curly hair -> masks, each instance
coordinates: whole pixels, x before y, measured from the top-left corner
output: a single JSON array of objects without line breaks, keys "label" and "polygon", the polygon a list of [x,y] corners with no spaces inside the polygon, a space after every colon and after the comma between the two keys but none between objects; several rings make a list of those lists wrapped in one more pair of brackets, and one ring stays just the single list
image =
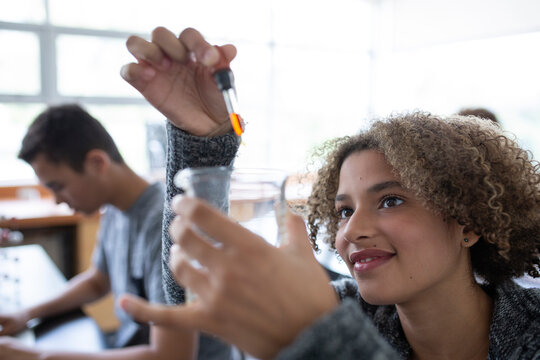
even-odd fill
[{"label": "curly hair", "polygon": [[369,149],[380,151],[399,177],[403,186],[423,201],[425,206],[446,219],[453,218],[466,229],[480,235],[480,239],[471,249],[471,260],[473,272],[492,285],[527,273],[534,277],[539,277],[540,231],[540,164],[532,158],[531,153],[520,148],[514,140],[503,132],[498,125],[489,121],[456,115],[445,118],[422,112],[406,113],[375,121],[369,129],[357,135],[335,139],[326,143],[316,153],[325,158],[307,202],[309,235],[313,247],[318,250],[317,239],[318,235],[335,249],[335,238],[338,226],[338,219],[334,207],[334,199],[338,189],[340,170],[345,159],[352,153]]},{"label": "curly hair", "polygon": [[499,123],[500,123],[496,115],[491,111],[485,108],[462,108],[457,114],[457,115],[468,116],[473,116],[484,119],[488,119],[494,122]]}]

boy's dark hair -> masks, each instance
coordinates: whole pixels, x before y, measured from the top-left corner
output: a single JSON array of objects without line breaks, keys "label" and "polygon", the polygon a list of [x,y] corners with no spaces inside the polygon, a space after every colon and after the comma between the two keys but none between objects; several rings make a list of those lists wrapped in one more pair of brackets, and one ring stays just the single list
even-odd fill
[{"label": "boy's dark hair", "polygon": [[105,151],[113,161],[124,164],[124,161],[112,138],[99,121],[93,117],[78,104],[65,104],[67,105],[51,106],[39,115],[32,123],[22,141],[22,145],[18,157],[28,163],[32,162],[38,154],[43,154],[51,161],[55,163],[65,163],[78,172],[82,172],[85,158],[88,152],[94,149],[99,149]]}]

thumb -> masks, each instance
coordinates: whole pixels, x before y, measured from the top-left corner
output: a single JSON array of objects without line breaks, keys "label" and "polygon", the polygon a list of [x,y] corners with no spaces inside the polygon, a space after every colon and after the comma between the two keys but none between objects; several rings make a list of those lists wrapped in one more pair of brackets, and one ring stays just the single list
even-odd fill
[{"label": "thumb", "polygon": [[284,246],[288,248],[289,250],[305,256],[309,255],[309,256],[313,257],[313,252],[309,240],[307,233],[306,226],[302,217],[294,214],[288,211],[286,215],[285,225],[287,230],[286,236],[288,244]]},{"label": "thumb", "polygon": [[237,51],[235,46],[231,44],[228,44],[220,46],[220,48],[222,52],[225,57],[226,61],[229,63],[236,57]]},{"label": "thumb", "polygon": [[120,307],[138,321],[144,323],[184,330],[192,330],[194,323],[194,308],[181,305],[175,306],[171,306],[159,304],[152,304],[141,298],[128,294],[124,294],[119,298],[118,303]]}]

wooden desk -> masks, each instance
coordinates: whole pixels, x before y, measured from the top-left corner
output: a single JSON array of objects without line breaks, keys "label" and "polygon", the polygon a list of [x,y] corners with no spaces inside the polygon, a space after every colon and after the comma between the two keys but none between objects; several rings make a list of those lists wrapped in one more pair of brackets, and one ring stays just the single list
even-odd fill
[{"label": "wooden desk", "polygon": [[0,227],[12,229],[24,229],[45,227],[73,225],[77,224],[83,217],[75,213],[65,204],[56,204],[53,194],[49,190],[42,186],[38,185],[22,185],[20,186],[6,186],[0,187]]},{"label": "wooden desk", "polygon": [[35,233],[40,229],[45,229],[49,231],[61,231],[68,232],[70,237],[68,247],[73,250],[63,259],[69,259],[68,269],[63,269],[65,276],[70,277],[87,269],[90,263],[91,254],[95,243],[99,220],[99,213],[92,216],[85,216],[74,213],[66,204],[56,204],[52,195],[48,190],[38,185],[0,187],[0,228],[20,231],[24,233]]},{"label": "wooden desk", "polygon": [[67,206],[56,204],[52,198],[41,198],[39,199],[24,200],[14,199],[8,199],[0,200],[0,227],[14,230],[58,226],[75,225],[84,218],[82,215],[76,214]]},{"label": "wooden desk", "polygon": [[[66,279],[48,256],[42,247],[38,245],[25,245],[0,249],[0,310],[8,312],[34,305],[47,300],[61,292],[66,287]],[[63,315],[44,319],[34,329],[36,347],[46,349],[89,351],[98,351],[104,348],[101,333],[95,322],[79,310]]]},{"label": "wooden desk", "polygon": [[[19,186],[0,187],[0,228],[21,231],[25,237],[22,244],[30,244],[34,243],[43,245],[51,258],[62,268],[64,276],[68,278],[84,271],[90,266],[92,253],[95,245],[100,216],[96,214],[92,216],[85,216],[75,213],[64,204],[60,205],[56,204],[52,195],[46,188],[38,185],[25,185]],[[103,331],[114,331],[118,325],[113,309],[114,305],[114,298],[110,295],[99,301],[85,306],[84,311],[95,319]],[[58,239],[59,236],[63,238],[60,243],[52,244],[52,238]]]}]

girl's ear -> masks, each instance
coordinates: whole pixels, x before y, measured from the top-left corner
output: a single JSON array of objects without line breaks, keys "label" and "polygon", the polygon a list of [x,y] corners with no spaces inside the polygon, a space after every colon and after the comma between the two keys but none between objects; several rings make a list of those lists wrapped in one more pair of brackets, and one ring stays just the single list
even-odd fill
[{"label": "girl's ear", "polygon": [[477,243],[481,236],[466,228],[464,228],[463,233],[463,238],[461,242],[462,246],[467,248],[471,247],[476,243]]}]

